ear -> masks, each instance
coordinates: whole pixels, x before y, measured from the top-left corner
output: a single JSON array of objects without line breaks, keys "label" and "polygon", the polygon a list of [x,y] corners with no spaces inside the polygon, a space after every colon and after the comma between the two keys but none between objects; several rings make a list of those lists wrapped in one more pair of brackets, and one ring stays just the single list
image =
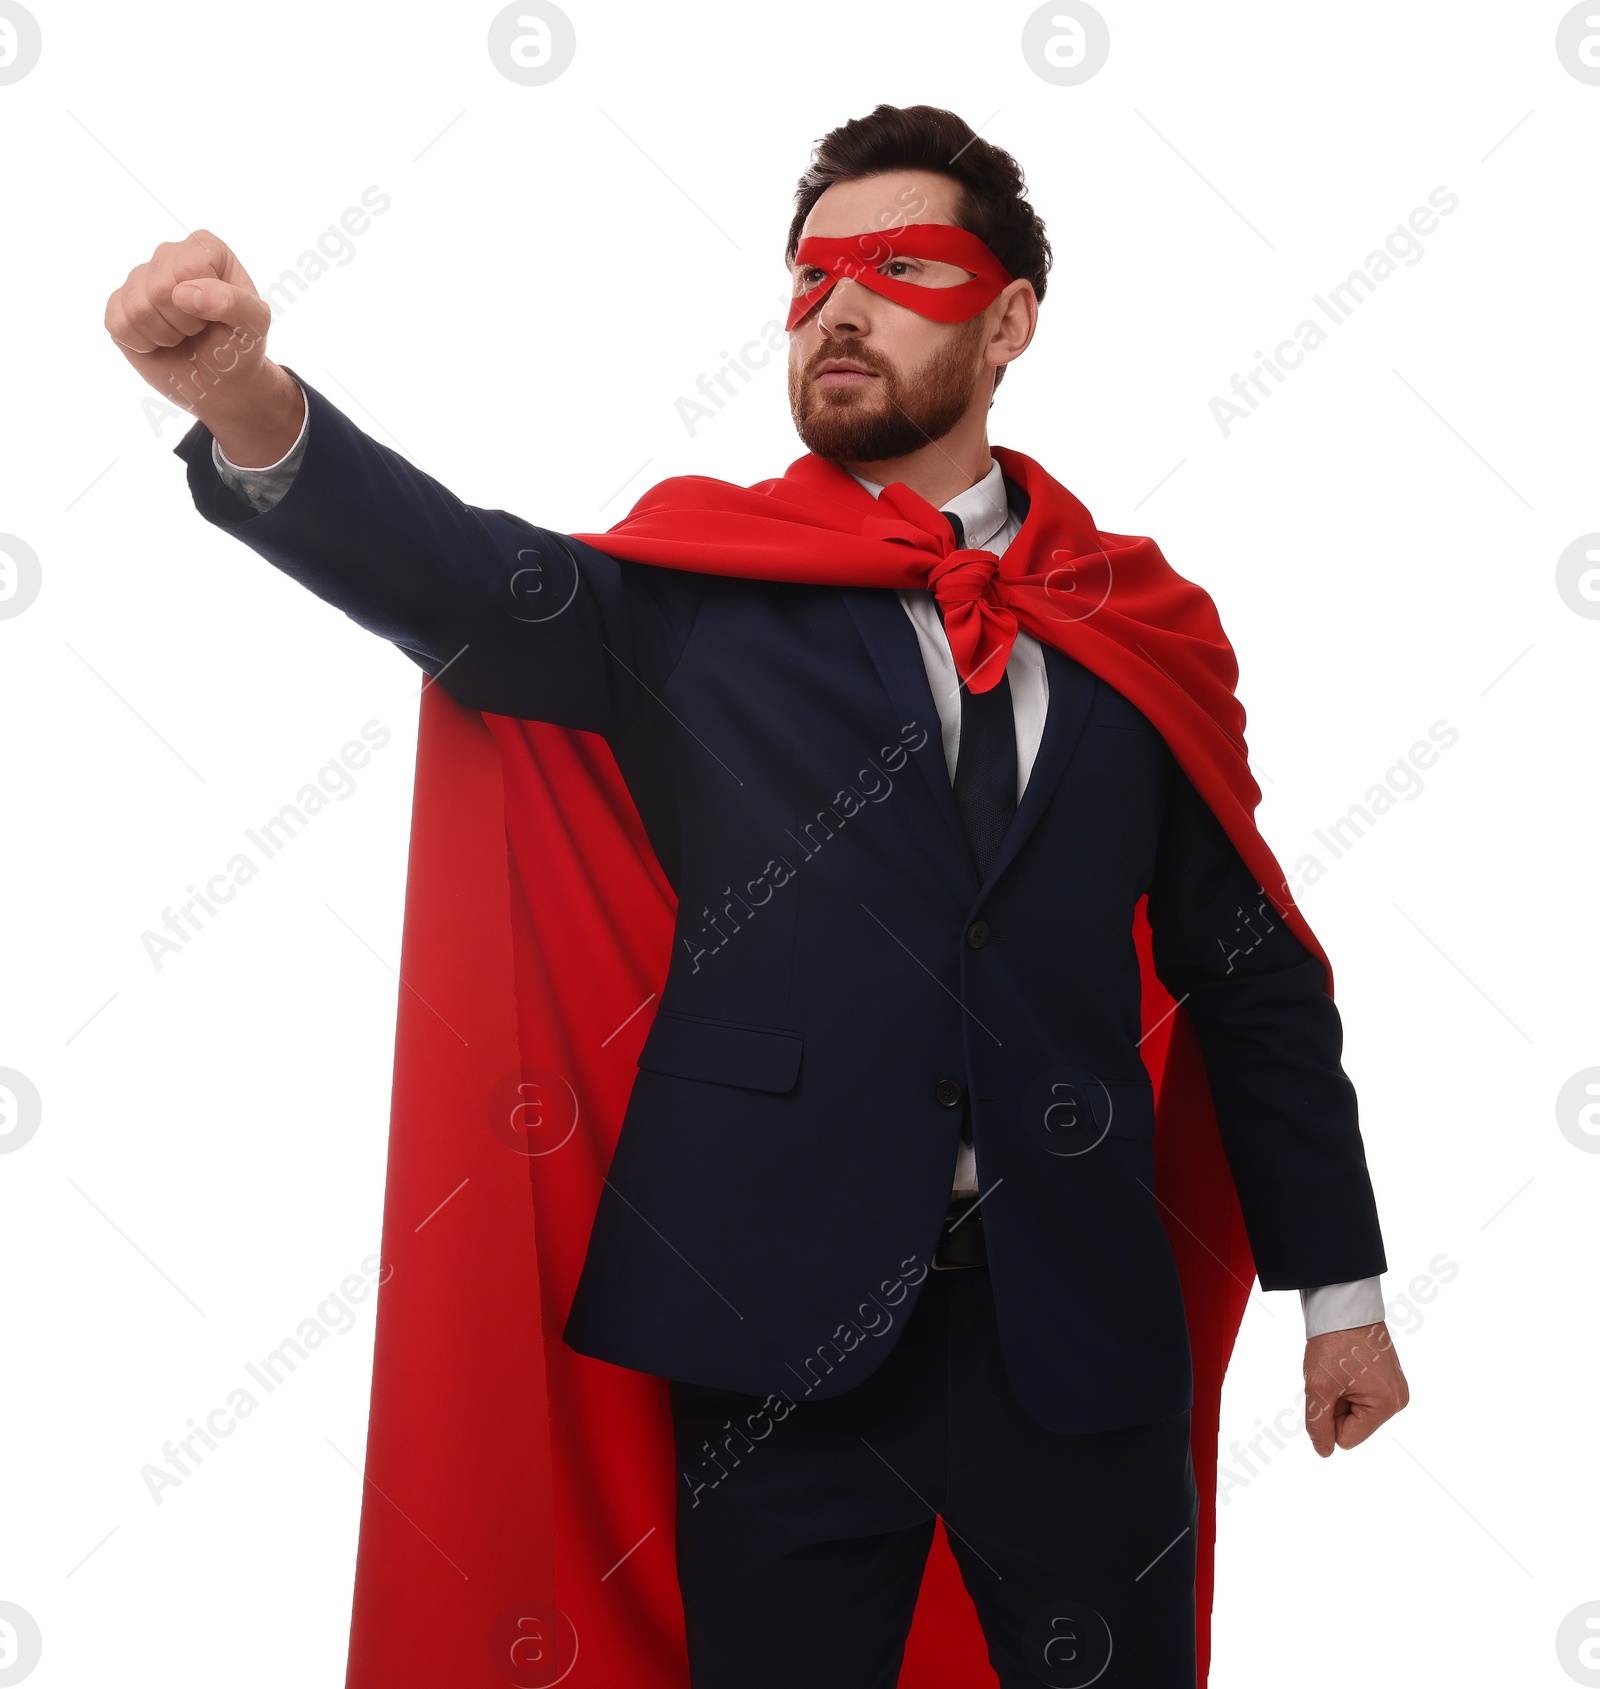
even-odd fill
[{"label": "ear", "polygon": [[994,324],[985,353],[985,360],[1000,367],[1020,356],[1030,343],[1037,326],[1039,303],[1031,282],[1024,278],[1019,278],[1007,284],[988,309]]}]

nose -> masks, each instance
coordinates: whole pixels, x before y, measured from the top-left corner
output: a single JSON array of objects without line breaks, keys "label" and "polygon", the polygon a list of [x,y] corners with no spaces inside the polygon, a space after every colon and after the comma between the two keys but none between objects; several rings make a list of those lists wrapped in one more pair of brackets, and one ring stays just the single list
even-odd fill
[{"label": "nose", "polygon": [[824,336],[853,336],[862,334],[866,329],[869,290],[853,279],[848,278],[838,281],[828,293],[818,311],[818,325]]}]

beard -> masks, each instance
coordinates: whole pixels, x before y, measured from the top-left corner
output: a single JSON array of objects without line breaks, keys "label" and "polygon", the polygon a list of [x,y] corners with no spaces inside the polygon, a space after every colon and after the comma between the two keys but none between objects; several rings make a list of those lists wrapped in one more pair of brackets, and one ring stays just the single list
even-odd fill
[{"label": "beard", "polygon": [[[837,463],[876,463],[904,457],[947,434],[968,410],[981,372],[974,354],[987,324],[980,314],[947,339],[920,369],[907,377],[854,338],[835,339],[822,345],[801,371],[789,371],[789,395],[792,417],[803,443],[816,456]],[[876,373],[876,381],[828,388],[815,384],[816,369],[832,359],[849,359]]]}]

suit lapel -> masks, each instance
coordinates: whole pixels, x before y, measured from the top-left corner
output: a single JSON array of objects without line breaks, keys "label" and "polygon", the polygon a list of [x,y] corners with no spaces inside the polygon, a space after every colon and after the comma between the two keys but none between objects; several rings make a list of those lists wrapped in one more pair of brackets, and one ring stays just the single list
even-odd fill
[{"label": "suit lapel", "polygon": [[[1047,713],[1039,748],[1019,804],[979,894],[986,892],[1013,861],[1036,826],[1054,794],[1087,721],[1095,689],[1095,677],[1077,661],[1041,641],[1048,685]],[[1031,502],[1025,488],[1007,477],[1004,484],[1009,508],[1021,527],[1026,521]]]},{"label": "suit lapel", "polygon": [[1096,684],[1095,676],[1079,663],[1049,645],[1042,646],[1048,683],[1047,714],[1039,748],[1018,806],[982,890],[986,891],[1012,862],[1040,820],[1057,787],[1088,719]]},{"label": "suit lapel", "polygon": [[911,754],[929,788],[942,820],[975,882],[976,873],[944,757],[940,719],[931,692],[916,633],[896,593],[890,590],[845,588],[840,592],[903,726],[913,724],[924,730],[922,745]]}]

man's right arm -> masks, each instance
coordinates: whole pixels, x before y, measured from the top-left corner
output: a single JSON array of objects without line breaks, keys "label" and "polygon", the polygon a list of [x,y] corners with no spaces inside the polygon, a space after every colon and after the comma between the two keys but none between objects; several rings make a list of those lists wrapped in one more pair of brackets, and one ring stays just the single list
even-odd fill
[{"label": "man's right arm", "polygon": [[270,563],[379,637],[393,642],[462,702],[473,708],[610,733],[632,669],[658,665],[638,655],[616,561],[504,512],[471,506],[362,430],[303,379],[307,410],[301,455],[278,498],[248,494],[252,476],[218,471],[213,455],[222,445],[200,424],[175,449],[187,464],[190,491],[203,517],[234,534]]},{"label": "man's right arm", "polygon": [[[163,245],[107,301],[106,329],[145,380],[200,419],[178,447],[200,513],[370,631],[395,643],[468,707],[609,733],[638,672],[656,669],[679,630],[652,617],[636,637],[616,560],[508,514],[467,505],[393,451],[368,436],[311,386],[264,356],[270,311],[231,250],[205,230]],[[300,457],[277,501],[242,493],[215,467],[214,448],[245,473],[291,456],[299,437]]]}]

